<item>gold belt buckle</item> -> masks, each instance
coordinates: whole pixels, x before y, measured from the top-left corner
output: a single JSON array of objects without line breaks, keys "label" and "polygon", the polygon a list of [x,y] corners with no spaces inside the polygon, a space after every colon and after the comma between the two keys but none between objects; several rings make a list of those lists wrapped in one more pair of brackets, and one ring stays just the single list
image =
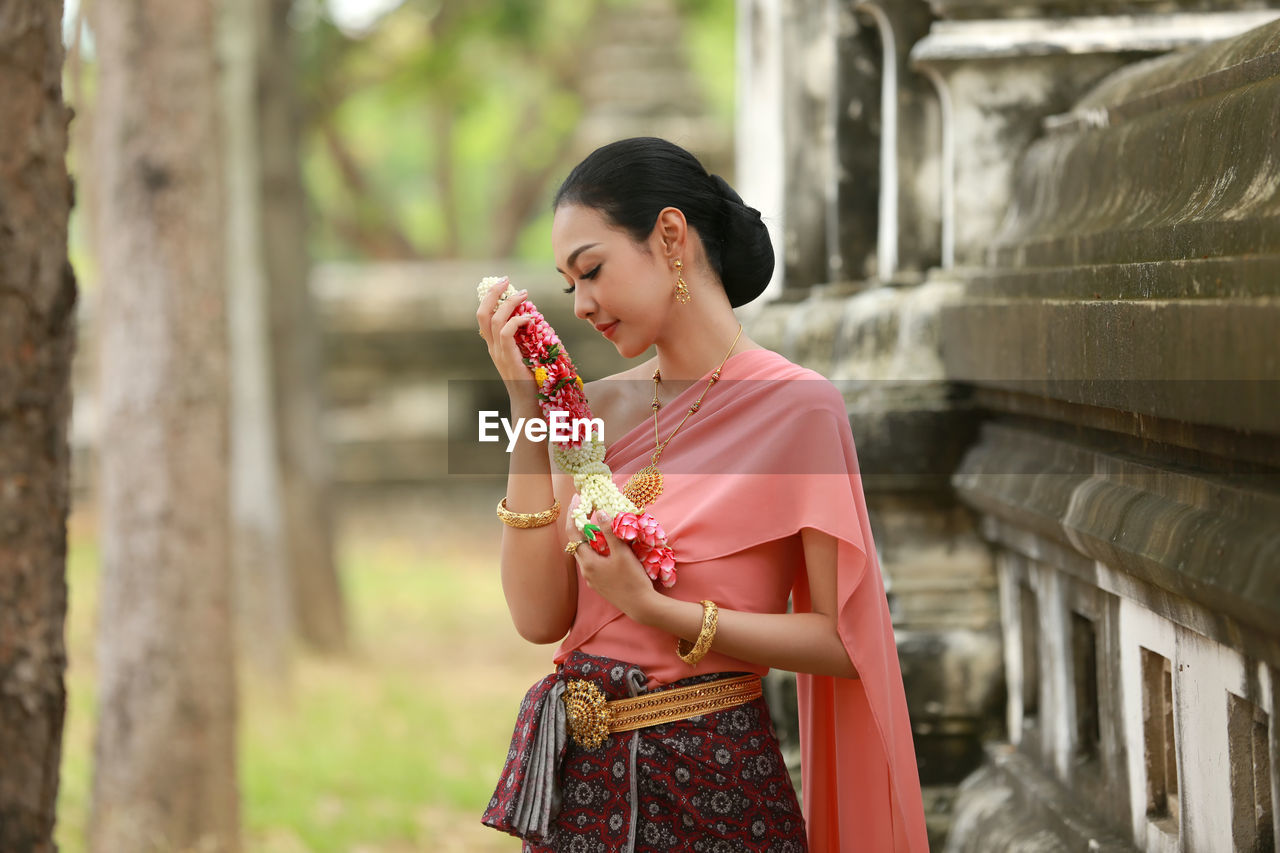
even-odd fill
[{"label": "gold belt buckle", "polygon": [[594,682],[583,680],[572,680],[567,683],[563,699],[566,709],[567,728],[575,743],[587,750],[595,750],[609,737],[612,714],[604,694]]},{"label": "gold belt buckle", "polygon": [[610,701],[594,681],[568,680],[562,699],[566,708],[566,726],[575,743],[587,750],[597,749],[611,734],[665,724],[727,709],[756,699],[762,695],[760,676],[746,675]]}]

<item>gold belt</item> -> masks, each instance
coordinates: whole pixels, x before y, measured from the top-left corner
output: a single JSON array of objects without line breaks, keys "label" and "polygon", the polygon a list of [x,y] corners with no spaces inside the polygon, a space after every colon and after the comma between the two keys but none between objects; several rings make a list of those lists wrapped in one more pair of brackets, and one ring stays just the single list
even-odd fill
[{"label": "gold belt", "polygon": [[762,695],[761,679],[758,674],[717,680],[694,685],[651,693],[631,698],[609,701],[595,683],[587,680],[568,681],[563,698],[566,708],[568,730],[576,743],[588,750],[596,749],[611,733],[628,731],[690,718],[746,703]]}]

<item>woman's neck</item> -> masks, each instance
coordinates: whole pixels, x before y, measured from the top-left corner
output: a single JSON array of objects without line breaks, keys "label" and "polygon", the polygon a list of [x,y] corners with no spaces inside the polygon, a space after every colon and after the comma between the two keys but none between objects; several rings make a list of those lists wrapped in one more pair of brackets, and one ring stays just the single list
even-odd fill
[{"label": "woman's neck", "polygon": [[740,334],[741,325],[731,310],[706,312],[699,316],[692,313],[666,336],[656,342],[657,362],[663,381],[682,382],[699,380],[717,368],[730,356],[745,349],[757,347],[744,333]]}]

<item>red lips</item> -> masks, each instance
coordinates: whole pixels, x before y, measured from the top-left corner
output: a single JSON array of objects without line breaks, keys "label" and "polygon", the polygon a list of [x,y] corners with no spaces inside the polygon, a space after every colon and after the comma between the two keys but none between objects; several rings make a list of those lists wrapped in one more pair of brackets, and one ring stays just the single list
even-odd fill
[{"label": "red lips", "polygon": [[613,329],[619,321],[612,321],[611,323],[603,325],[596,325],[595,328],[603,335],[607,338],[609,337]]}]

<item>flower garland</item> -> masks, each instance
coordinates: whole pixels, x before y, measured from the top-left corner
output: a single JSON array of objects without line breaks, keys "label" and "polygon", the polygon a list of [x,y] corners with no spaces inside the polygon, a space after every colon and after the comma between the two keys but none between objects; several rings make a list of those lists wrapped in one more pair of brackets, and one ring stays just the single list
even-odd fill
[{"label": "flower garland", "polygon": [[[608,556],[608,545],[598,526],[589,521],[597,509],[610,513],[612,531],[620,540],[628,543],[651,579],[668,588],[676,583],[675,555],[658,520],[640,509],[618,489],[604,460],[606,449],[603,440],[592,431],[580,438],[575,431],[567,440],[552,442],[552,454],[559,468],[573,476],[577,495],[570,508],[571,518],[586,540],[596,552]],[[554,411],[564,411],[572,422],[592,419],[592,414],[583,390],[583,383],[559,337],[531,301],[526,299],[515,308],[514,316],[532,315],[533,319],[515,332],[515,341],[538,386],[538,404],[549,422]],[[483,300],[490,288],[506,277],[485,277],[477,288],[478,297]],[[512,297],[516,292],[509,282],[500,299]]]}]

